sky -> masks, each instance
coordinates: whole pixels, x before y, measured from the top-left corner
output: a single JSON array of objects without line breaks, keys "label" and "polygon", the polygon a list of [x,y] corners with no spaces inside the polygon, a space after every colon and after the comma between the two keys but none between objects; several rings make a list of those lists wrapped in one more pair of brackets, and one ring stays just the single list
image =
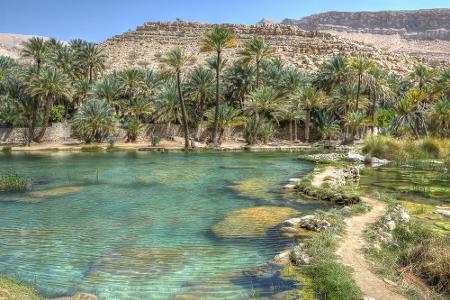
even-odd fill
[{"label": "sky", "polygon": [[185,20],[214,23],[234,23],[253,24],[264,18],[280,21],[285,18],[292,18],[297,19],[311,14],[329,11],[362,11],[411,9],[438,8],[450,8],[450,0],[318,0],[183,0],[52,0],[0,0],[0,32],[48,36],[67,41],[76,38],[80,38],[94,42],[100,42],[114,35],[125,32],[147,21],[172,21],[178,18]]}]

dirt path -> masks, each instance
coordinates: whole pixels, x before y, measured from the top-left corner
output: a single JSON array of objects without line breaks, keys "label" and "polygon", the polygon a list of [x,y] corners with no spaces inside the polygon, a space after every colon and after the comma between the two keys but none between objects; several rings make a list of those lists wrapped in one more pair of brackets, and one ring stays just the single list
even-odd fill
[{"label": "dirt path", "polygon": [[341,242],[339,247],[336,252],[341,258],[344,264],[351,267],[354,271],[352,276],[355,281],[365,296],[369,296],[377,300],[404,300],[408,299],[391,290],[387,284],[380,278],[370,271],[370,266],[364,257],[363,250],[365,242],[363,232],[365,228],[376,221],[383,216],[386,210],[386,204],[380,201],[369,198],[363,197],[362,200],[372,206],[371,211],[363,215],[356,216],[346,219],[347,231]]},{"label": "dirt path", "polygon": [[[391,290],[388,285],[380,278],[371,272],[369,263],[365,259],[363,251],[365,243],[363,235],[364,229],[374,223],[385,214],[387,207],[385,203],[371,198],[363,197],[361,199],[372,207],[371,211],[365,214],[352,217],[345,220],[347,230],[345,235],[342,239],[336,253],[341,259],[343,264],[349,266],[354,270],[352,276],[358,286],[362,291],[364,296],[368,296],[378,300],[406,300],[408,299]],[[313,177],[312,185],[316,187],[320,187],[325,177],[330,175],[336,169],[333,167],[328,167],[325,171]]]},{"label": "dirt path", "polygon": [[313,187],[315,187],[320,188],[324,180],[327,176],[331,176],[336,169],[336,168],[332,166],[328,166],[324,171],[319,173],[314,176],[311,183]]}]

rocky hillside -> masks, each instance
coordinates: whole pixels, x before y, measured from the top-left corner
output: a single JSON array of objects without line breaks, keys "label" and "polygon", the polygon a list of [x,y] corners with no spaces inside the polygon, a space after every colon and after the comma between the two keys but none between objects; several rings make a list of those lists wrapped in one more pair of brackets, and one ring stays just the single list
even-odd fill
[{"label": "rocky hillside", "polygon": [[[261,25],[246,25],[226,24],[222,25],[232,30],[236,34],[238,41],[238,48],[228,50],[225,54],[230,61],[237,58],[236,52],[243,43],[255,35],[264,37],[268,43],[276,49],[277,54],[283,58],[290,65],[295,66],[308,72],[317,70],[321,63],[337,53],[352,55],[363,53],[371,57],[381,65],[402,73],[410,68],[412,61],[407,55],[381,50],[371,46],[356,42],[327,33],[320,33],[312,31],[305,31],[294,26],[266,22]],[[193,56],[196,60],[191,63],[191,67],[206,60],[211,54],[199,53],[199,41],[205,32],[212,29],[214,25],[210,24],[179,21],[174,22],[168,22],[146,23],[134,30],[112,37],[101,44],[108,56],[107,66],[111,69],[120,69],[130,67],[145,67],[162,68],[163,66],[160,62],[160,58],[172,48],[181,47]]]},{"label": "rocky hillside", "polygon": [[330,12],[317,14],[306,17],[299,20],[286,19],[281,23],[299,26],[301,28],[307,30],[329,30],[378,34],[397,34],[408,39],[433,40],[450,40],[450,9],[428,9],[426,10],[404,11],[359,12]]}]

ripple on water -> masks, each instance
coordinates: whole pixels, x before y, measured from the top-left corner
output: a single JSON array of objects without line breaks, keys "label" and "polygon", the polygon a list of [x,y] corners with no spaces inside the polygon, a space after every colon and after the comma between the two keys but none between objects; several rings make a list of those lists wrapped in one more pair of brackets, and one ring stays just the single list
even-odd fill
[{"label": "ripple on water", "polygon": [[[167,155],[148,153],[130,156],[124,153],[82,154],[63,156],[40,156],[36,158],[25,155],[15,156],[11,159],[0,156],[0,165],[18,170],[31,178],[46,178],[50,184],[39,186],[38,190],[20,196],[23,201],[52,199],[33,203],[0,201],[0,273],[16,277],[35,286],[43,295],[54,297],[86,292],[96,294],[102,299],[196,299],[242,299],[254,293],[265,296],[294,287],[292,283],[281,279],[276,270],[255,272],[255,267],[262,265],[281,250],[288,241],[273,228],[284,219],[299,214],[296,209],[287,207],[279,188],[286,179],[309,171],[312,165],[296,162],[289,153],[274,153],[261,155],[257,153],[172,153]],[[243,182],[257,179],[260,187],[269,189],[270,199],[259,193],[251,195],[227,192],[230,182]],[[316,206],[300,204],[297,208],[304,214]],[[9,196],[0,195],[0,200],[7,200]]]}]

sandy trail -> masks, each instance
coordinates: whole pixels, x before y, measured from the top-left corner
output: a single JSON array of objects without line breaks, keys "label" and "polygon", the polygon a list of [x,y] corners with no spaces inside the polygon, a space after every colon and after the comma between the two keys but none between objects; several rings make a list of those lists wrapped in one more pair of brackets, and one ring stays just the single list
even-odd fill
[{"label": "sandy trail", "polygon": [[[365,214],[351,217],[346,219],[346,233],[343,237],[335,253],[341,258],[343,264],[352,268],[353,270],[352,276],[356,283],[363,293],[364,296],[368,296],[378,300],[406,300],[408,299],[391,290],[387,284],[380,278],[373,273],[369,264],[364,257],[363,249],[365,244],[365,240],[363,235],[364,229],[374,223],[386,213],[387,206],[384,202],[362,196],[362,200],[372,207],[371,211]],[[313,186],[318,187],[322,185],[324,178],[332,174],[335,169],[334,167],[327,167],[325,171],[314,176],[312,183]]]}]

